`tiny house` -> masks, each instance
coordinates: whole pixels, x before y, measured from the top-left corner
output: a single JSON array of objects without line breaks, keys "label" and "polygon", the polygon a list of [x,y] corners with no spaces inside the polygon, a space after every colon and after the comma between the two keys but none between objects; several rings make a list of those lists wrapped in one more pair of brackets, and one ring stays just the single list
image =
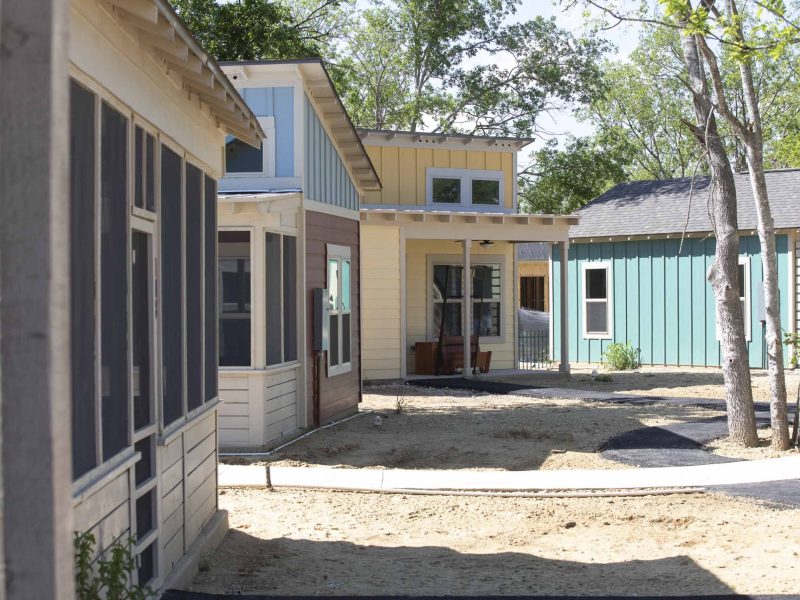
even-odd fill
[{"label": "tiny house", "polygon": [[[721,352],[716,323],[716,303],[706,274],[715,254],[715,240],[705,201],[710,183],[708,177],[697,177],[694,183],[693,200],[689,209],[690,179],[643,181],[620,184],[579,210],[580,224],[571,227],[567,268],[569,289],[564,293],[562,283],[553,276],[554,315],[559,315],[565,298],[570,326],[568,344],[571,361],[597,363],[610,342],[630,343],[640,350],[644,365],[720,366]],[[755,207],[747,173],[735,174],[740,237],[738,277],[740,298],[744,311],[749,363],[752,368],[766,368],[762,290],[763,273]],[[800,170],[767,171],[767,182],[775,229],[782,321],[785,331],[797,331],[798,229],[800,225]],[[563,257],[553,253],[553,274],[563,268]],[[556,353],[561,349],[564,339],[557,331],[553,341]]]},{"label": "tiny house", "polygon": [[[257,149],[230,135],[225,143],[225,175],[220,182],[218,216],[219,221],[220,339],[219,378],[223,403],[220,414],[220,443],[226,447],[267,447],[356,410],[361,394],[361,230],[358,211],[365,192],[380,189],[380,182],[320,59],[223,63],[222,68],[256,116],[267,137]],[[325,291],[324,305],[315,307],[313,294]],[[321,337],[315,343],[315,327]]]},{"label": "tiny house", "polygon": [[[519,215],[517,201],[517,152],[532,140],[474,135],[363,130],[358,131],[381,180],[383,189],[367,192],[361,208],[362,235],[363,371],[365,380],[397,380],[412,375],[428,375],[441,373],[445,345],[454,357],[444,370],[466,372],[482,357],[482,368],[515,369],[520,364],[518,311],[519,293],[515,244],[538,242],[566,244],[569,226],[578,222],[574,216]],[[566,356],[561,356],[561,369],[568,370]],[[554,328],[566,327],[566,321],[555,321]],[[449,348],[460,343],[463,349]]]},{"label": "tiny house", "polygon": [[187,580],[203,552],[227,532],[227,516],[217,506],[217,277],[217,180],[222,173],[221,148],[227,133],[245,144],[259,146],[264,133],[255,116],[210,57],[206,55],[166,2],[158,0],[123,1],[71,0],[69,16],[70,301],[73,528],[94,534],[99,554],[117,540],[132,539],[136,568],[133,582],[159,590]]}]

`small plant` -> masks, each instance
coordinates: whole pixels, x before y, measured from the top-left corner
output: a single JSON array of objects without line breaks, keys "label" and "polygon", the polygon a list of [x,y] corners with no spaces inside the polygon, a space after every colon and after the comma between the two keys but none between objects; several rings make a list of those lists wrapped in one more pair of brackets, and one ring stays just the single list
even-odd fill
[{"label": "small plant", "polygon": [[406,403],[406,399],[403,394],[399,394],[396,398],[394,410],[395,414],[401,414],[405,407]]},{"label": "small plant", "polygon": [[609,383],[613,381],[612,375],[608,374],[600,374],[595,377],[594,376],[594,381],[604,383]]},{"label": "small plant", "polygon": [[790,350],[789,355],[789,363],[792,368],[797,367],[798,361],[798,350],[800,347],[800,333],[796,332],[784,332],[783,341],[784,345],[789,346]]},{"label": "small plant", "polygon": [[147,600],[155,595],[149,587],[140,587],[131,583],[135,562],[132,550],[134,541],[130,538],[126,541],[118,540],[100,557],[93,563],[96,540],[93,534],[76,532],[74,539],[75,557],[76,597],[80,600]]},{"label": "small plant", "polygon": [[602,355],[602,362],[607,365],[609,369],[624,371],[638,369],[641,365],[641,352],[639,348],[634,348],[629,341],[624,344],[620,343],[613,343],[609,345]]}]

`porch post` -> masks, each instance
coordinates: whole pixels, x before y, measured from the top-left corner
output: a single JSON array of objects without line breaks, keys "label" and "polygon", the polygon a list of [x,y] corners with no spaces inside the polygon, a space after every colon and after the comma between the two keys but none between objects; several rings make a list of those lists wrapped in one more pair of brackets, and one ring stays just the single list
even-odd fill
[{"label": "porch post", "polygon": [[568,240],[563,240],[560,244],[561,257],[560,266],[560,329],[561,352],[559,372],[570,373],[569,354],[568,302],[568,252],[569,244]]},{"label": "porch post", "polygon": [[472,240],[462,240],[464,257],[463,258],[463,296],[464,300],[463,304],[464,324],[463,332],[464,352],[464,356],[462,374],[466,377],[470,372],[471,360],[472,304],[470,251]]},{"label": "porch post", "polygon": [[0,0],[0,71],[4,76],[0,94],[0,142],[4,151],[0,167],[0,319],[1,420],[2,498],[0,505],[0,598],[7,600],[29,599],[68,600],[75,598],[73,574],[69,308],[69,185],[68,36],[70,3],[58,0]]}]

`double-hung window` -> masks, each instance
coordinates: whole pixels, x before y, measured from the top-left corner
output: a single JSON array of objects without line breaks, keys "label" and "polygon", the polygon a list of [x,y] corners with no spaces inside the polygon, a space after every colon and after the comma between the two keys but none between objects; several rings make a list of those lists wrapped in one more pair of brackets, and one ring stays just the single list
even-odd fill
[{"label": "double-hung window", "polygon": [[[739,300],[742,308],[743,316],[744,331],[746,340],[750,341],[752,336],[751,325],[751,311],[750,276],[750,264],[749,257],[744,256],[738,258],[737,279],[737,284]],[[716,321],[716,339],[721,340],[721,333],[718,318]]]},{"label": "double-hung window", "polygon": [[[463,308],[464,298],[463,265],[441,261],[434,261],[432,265],[432,277],[431,286],[433,306],[431,324],[431,336],[438,339],[439,335],[450,336],[463,336]],[[500,338],[502,334],[502,263],[492,263],[471,265],[472,334],[484,338]]]},{"label": "double-hung window", "polygon": [[584,338],[595,339],[611,339],[612,333],[611,266],[607,263],[585,263],[582,268],[583,276],[582,301],[583,307],[583,330]]},{"label": "double-hung window", "polygon": [[327,249],[327,285],[329,297],[329,330],[328,375],[330,376],[351,371],[352,331],[351,259],[351,247],[328,244]]},{"label": "double-hung window", "polygon": [[498,209],[503,206],[504,192],[504,171],[489,171],[462,169],[428,168],[427,172],[426,203],[435,206],[439,205],[443,208],[457,206],[470,207],[476,210],[483,210]]}]

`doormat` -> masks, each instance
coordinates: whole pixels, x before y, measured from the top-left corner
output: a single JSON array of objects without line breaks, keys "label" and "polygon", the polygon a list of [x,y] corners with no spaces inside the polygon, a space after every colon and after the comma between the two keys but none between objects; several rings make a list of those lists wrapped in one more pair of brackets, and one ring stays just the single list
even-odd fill
[{"label": "doormat", "polygon": [[540,389],[541,386],[527,385],[498,382],[460,377],[449,377],[443,378],[416,379],[406,382],[406,385],[417,387],[444,389],[455,389],[477,391],[499,395],[506,395],[523,390]]}]

